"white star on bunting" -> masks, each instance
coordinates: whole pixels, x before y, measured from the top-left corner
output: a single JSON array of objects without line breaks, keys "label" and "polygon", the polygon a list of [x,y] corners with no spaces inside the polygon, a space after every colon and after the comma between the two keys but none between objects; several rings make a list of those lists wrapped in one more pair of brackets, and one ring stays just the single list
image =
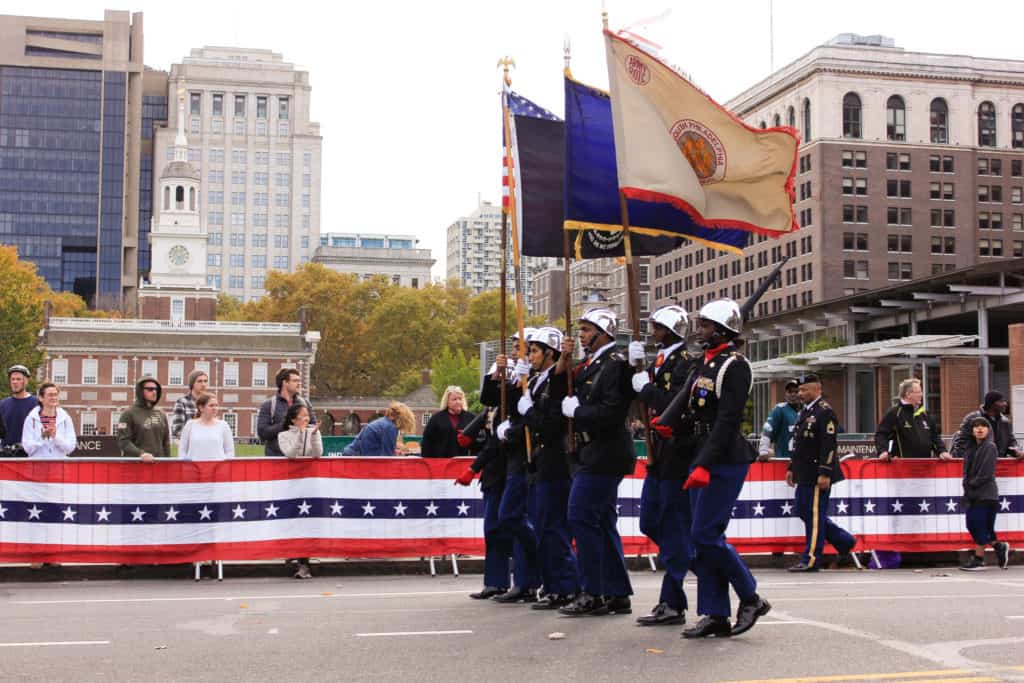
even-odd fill
[{"label": "white star on bunting", "polygon": [[344,505],[340,505],[339,501],[336,500],[330,507],[332,516],[335,515],[341,516]]},{"label": "white star on bunting", "polygon": [[2,506],[4,505],[0,504],[0,519],[4,519],[5,517],[5,513],[6,513],[8,509]]},{"label": "white star on bunting", "polygon": [[239,504],[236,504],[236,507],[232,511],[233,515],[233,519],[244,519],[246,509]]},{"label": "white star on bunting", "polygon": [[438,507],[432,500],[427,506],[425,506],[427,516],[437,516]]},{"label": "white star on bunting", "polygon": [[949,512],[955,512],[957,508],[957,504],[954,500],[950,499],[946,504],[947,510]]},{"label": "white star on bunting", "polygon": [[27,511],[29,514],[29,520],[34,519],[41,520],[41,517],[40,517],[42,510],[38,508],[34,503],[32,507]]},{"label": "white star on bunting", "polygon": [[759,502],[757,502],[753,509],[754,516],[763,516],[764,506]]},{"label": "white star on bunting", "polygon": [[131,512],[133,522],[137,521],[142,522],[144,516],[146,512],[141,510],[141,509],[138,505],[135,510]]},{"label": "white star on bunting", "polygon": [[781,506],[781,513],[784,515],[792,515],[793,506],[788,501]]},{"label": "white star on bunting", "polygon": [[1011,503],[1008,498],[1003,498],[1000,502],[1000,511],[1009,511],[1010,509]]},{"label": "white star on bunting", "polygon": [[930,512],[930,504],[925,500],[923,500],[918,504],[920,512]]},{"label": "white star on bunting", "polygon": [[180,511],[172,506],[166,511],[165,510],[166,520],[164,521],[178,521],[177,517]]},{"label": "white star on bunting", "polygon": [[264,508],[268,518],[273,517],[277,517],[277,513],[280,508],[272,503],[269,506]]},{"label": "white star on bunting", "polygon": [[71,506],[69,506],[62,511],[63,515],[63,521],[74,521],[77,513]]},{"label": "white star on bunting", "polygon": [[837,505],[837,514],[846,514],[850,505],[846,503],[847,502],[840,500]]},{"label": "white star on bunting", "polygon": [[893,512],[899,513],[902,512],[903,505],[898,499],[896,502],[892,504]]},{"label": "white star on bunting", "polygon": [[373,516],[374,511],[376,507],[372,505],[371,501],[367,501],[366,505],[362,506],[363,514],[365,516]]},{"label": "white star on bunting", "polygon": [[212,511],[206,504],[204,507],[197,511],[199,515],[200,521],[205,520],[212,520]]},{"label": "white star on bunting", "polygon": [[869,500],[865,503],[864,508],[865,512],[870,513],[874,513],[875,511],[876,504]]},{"label": "white star on bunting", "polygon": [[96,511],[97,517],[97,522],[109,522],[110,520],[111,511],[107,510],[105,506],[98,511]]},{"label": "white star on bunting", "polygon": [[468,516],[469,506],[463,500],[458,506],[458,516]]},{"label": "white star on bunting", "polygon": [[300,515],[310,515],[311,505],[304,499],[298,507],[298,511]]}]

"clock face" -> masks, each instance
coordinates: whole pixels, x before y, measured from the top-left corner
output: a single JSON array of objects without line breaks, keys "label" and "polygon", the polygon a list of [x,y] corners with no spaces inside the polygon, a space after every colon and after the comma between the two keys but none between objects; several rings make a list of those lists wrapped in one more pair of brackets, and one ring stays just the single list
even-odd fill
[{"label": "clock face", "polygon": [[183,245],[180,244],[172,246],[168,253],[169,262],[173,265],[180,267],[185,265],[188,261],[190,257],[189,250]]}]

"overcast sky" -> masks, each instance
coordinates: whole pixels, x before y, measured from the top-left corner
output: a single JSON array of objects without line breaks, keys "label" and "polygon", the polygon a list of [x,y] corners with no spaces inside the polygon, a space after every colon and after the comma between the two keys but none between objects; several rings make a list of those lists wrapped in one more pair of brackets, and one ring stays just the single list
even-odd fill
[{"label": "overcast sky", "polygon": [[[494,0],[320,3],[253,0],[243,3],[137,0],[132,6],[93,0],[5,0],[0,13],[102,20],[104,8],[145,12],[145,63],[165,71],[193,48],[206,45],[269,48],[311,74],[313,119],[321,124],[323,138],[322,231],[414,233],[437,260],[433,274],[444,275],[446,226],[475,208],[479,196],[496,202],[500,195],[500,116],[498,58],[507,54],[517,61],[512,88],[558,114],[562,114],[562,53],[564,37],[571,38],[573,73],[580,80],[604,87],[607,79],[601,29],[601,0]],[[669,16],[646,31],[648,36],[664,45],[663,56],[686,71],[717,101],[727,100],[770,73],[770,25],[774,25],[774,65],[778,69],[839,33],[884,34],[906,50],[1024,59],[1024,0],[992,0],[977,4],[954,0],[774,0],[774,22],[770,21],[769,0],[721,0],[712,4],[661,0],[605,0],[613,30],[671,9]]]}]

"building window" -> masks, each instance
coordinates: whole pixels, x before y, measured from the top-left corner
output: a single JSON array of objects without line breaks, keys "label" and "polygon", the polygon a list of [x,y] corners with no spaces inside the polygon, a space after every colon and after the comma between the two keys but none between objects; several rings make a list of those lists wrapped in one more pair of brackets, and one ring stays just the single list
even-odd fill
[{"label": "building window", "polygon": [[897,280],[912,280],[912,264],[908,262],[888,262],[888,280],[892,281]]},{"label": "building window", "polygon": [[856,168],[866,168],[866,151],[859,151],[843,150],[841,157],[841,164],[843,167]]},{"label": "building window", "polygon": [[843,249],[847,251],[868,251],[868,235],[864,233],[843,232]]},{"label": "building window", "polygon": [[228,412],[222,415],[225,423],[227,423],[230,428],[233,437],[237,436],[237,414]]},{"label": "building window", "polygon": [[251,264],[254,269],[265,269],[267,264],[267,258],[265,254],[253,254],[251,257]]},{"label": "building window", "polygon": [[67,383],[68,371],[68,359],[53,359],[51,365],[51,376],[53,382],[59,385],[63,385]]},{"label": "building window", "polygon": [[81,383],[84,385],[94,385],[98,383],[98,359],[83,359],[82,364],[82,379]]},{"label": "building window", "polygon": [[168,385],[173,386],[180,386],[184,385],[184,362],[180,360],[172,360],[168,362]]},{"label": "building window", "polygon": [[797,127],[796,126],[796,119],[795,110],[793,106],[789,106],[787,110],[787,125],[793,128]]},{"label": "building window", "polygon": [[946,102],[943,98],[936,98],[932,100],[930,108],[930,139],[932,143],[939,144],[948,144],[948,106]]},{"label": "building window", "polygon": [[912,211],[910,208],[900,207],[887,207],[887,225],[912,226]]},{"label": "building window", "polygon": [[225,387],[239,387],[239,362],[223,362],[223,378],[222,385]]},{"label": "building window", "polygon": [[1011,202],[1015,204],[1019,204],[1024,202],[1024,188],[1018,187],[1011,187]]},{"label": "building window", "polygon": [[868,223],[868,207],[855,205],[843,205],[843,222],[862,223]]},{"label": "building window", "polygon": [[893,141],[906,141],[906,110],[903,98],[897,95],[893,95],[887,100],[886,123],[887,139]]},{"label": "building window", "polygon": [[810,100],[805,98],[803,104],[802,119],[803,117],[803,141],[807,142],[811,140],[811,105]]},{"label": "building window", "polygon": [[893,153],[891,152],[886,155],[887,170],[894,170],[907,171],[911,170],[911,163],[910,154],[906,153]]},{"label": "building window", "polygon": [[990,160],[990,175],[997,176],[1002,176],[1002,160],[998,158],[994,158]]},{"label": "building window", "polygon": [[174,297],[171,299],[170,318],[172,322],[182,322],[185,318],[185,300],[181,297]]},{"label": "building window", "polygon": [[190,92],[190,115],[195,116],[199,116],[201,113],[201,107],[202,95],[198,92]]},{"label": "building window", "polygon": [[1024,240],[1015,240],[1012,244],[1012,255],[1015,257],[1020,257],[1024,256]]},{"label": "building window", "polygon": [[997,142],[996,133],[996,113],[994,105],[990,102],[986,101],[979,105],[977,117],[978,119],[978,146],[995,147]]},{"label": "building window", "polygon": [[245,259],[244,254],[238,253],[236,254],[234,253],[230,255],[230,266],[233,268],[244,268],[244,261]]},{"label": "building window", "polygon": [[111,383],[114,385],[128,385],[128,360],[124,359],[114,359],[112,362],[112,379]]},{"label": "building window", "polygon": [[842,120],[843,126],[843,137],[848,138],[854,138],[858,139],[862,137],[862,109],[861,100],[857,94],[850,92],[843,96]]},{"label": "building window", "polygon": [[230,235],[230,246],[235,247],[245,247],[245,240],[246,236],[244,232],[232,232]]},{"label": "building window", "polygon": [[955,211],[952,209],[932,209],[930,213],[930,227],[955,227]]},{"label": "building window", "polygon": [[223,117],[223,94],[213,94],[212,99],[212,116],[217,117]]},{"label": "building window", "polygon": [[951,255],[955,254],[955,238],[951,237],[936,237],[931,237],[931,253],[937,255]]},{"label": "building window", "polygon": [[288,270],[289,266],[289,257],[286,255],[282,256],[273,256],[273,268],[279,270]]},{"label": "building window", "polygon": [[887,242],[887,250],[891,253],[912,253],[912,236],[903,234],[901,235],[889,235]]},{"label": "building window", "polygon": [[233,290],[240,290],[244,289],[244,275],[229,275],[229,288]]},{"label": "building window", "polygon": [[80,413],[80,434],[83,436],[95,436],[97,433],[97,417],[95,412],[89,411]]},{"label": "building window", "polygon": [[887,189],[886,196],[890,198],[911,198],[911,181],[907,180],[897,180],[889,179],[887,182]]},{"label": "building window", "polygon": [[154,359],[142,360],[142,377],[150,377],[156,379],[158,378],[158,361]]},{"label": "building window", "polygon": [[843,277],[849,279],[869,279],[869,269],[867,260],[848,260],[843,262],[844,273]]},{"label": "building window", "polygon": [[257,119],[267,119],[267,113],[268,115],[267,106],[267,96],[257,96],[257,114],[256,112]]}]

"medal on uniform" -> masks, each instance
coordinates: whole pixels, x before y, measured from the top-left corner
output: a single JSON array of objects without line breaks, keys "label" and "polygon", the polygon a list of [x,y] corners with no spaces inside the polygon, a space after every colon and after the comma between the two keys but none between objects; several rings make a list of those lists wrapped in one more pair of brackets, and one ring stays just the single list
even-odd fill
[{"label": "medal on uniform", "polygon": [[659,353],[655,360],[655,368],[659,368],[664,364],[665,358],[663,353]]}]

